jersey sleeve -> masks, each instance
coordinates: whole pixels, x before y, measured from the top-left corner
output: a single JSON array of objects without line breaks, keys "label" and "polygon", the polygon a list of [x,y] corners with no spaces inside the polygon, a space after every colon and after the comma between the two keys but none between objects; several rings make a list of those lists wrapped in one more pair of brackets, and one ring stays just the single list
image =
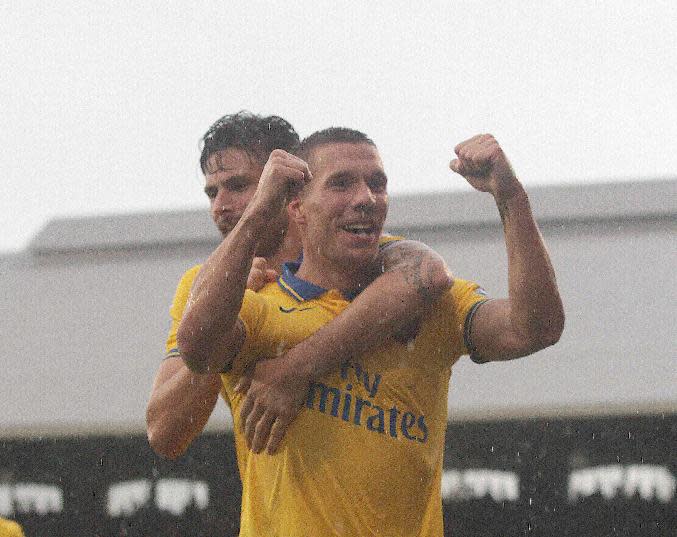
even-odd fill
[{"label": "jersey sleeve", "polygon": [[452,292],[456,303],[456,315],[458,320],[459,338],[462,343],[462,354],[470,354],[472,358],[474,350],[470,338],[470,329],[473,317],[480,306],[489,300],[486,292],[476,283],[460,279],[456,279],[452,288]]},{"label": "jersey sleeve", "polygon": [[453,312],[452,333],[452,337],[456,344],[455,354],[459,356],[471,353],[470,342],[468,337],[470,324],[476,311],[479,306],[489,300],[487,294],[477,283],[459,278],[454,277],[454,283],[442,300],[445,309],[449,312]]},{"label": "jersey sleeve", "polygon": [[165,346],[165,358],[175,357],[179,357],[180,355],[177,345],[177,332],[189,295],[192,285],[202,265],[196,265],[184,273],[176,289],[170,310],[171,323]]}]

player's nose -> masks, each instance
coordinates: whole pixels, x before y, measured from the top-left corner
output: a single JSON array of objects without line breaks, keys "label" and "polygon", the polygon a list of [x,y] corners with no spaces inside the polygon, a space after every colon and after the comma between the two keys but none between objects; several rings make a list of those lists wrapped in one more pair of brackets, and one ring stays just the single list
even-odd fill
[{"label": "player's nose", "polygon": [[214,212],[218,213],[222,213],[229,212],[232,208],[232,197],[223,189],[219,189],[215,198],[214,199],[212,207]]},{"label": "player's nose", "polygon": [[373,207],[376,203],[376,196],[372,189],[366,181],[359,181],[355,186],[355,192],[353,198],[353,202],[355,206],[364,207]]}]

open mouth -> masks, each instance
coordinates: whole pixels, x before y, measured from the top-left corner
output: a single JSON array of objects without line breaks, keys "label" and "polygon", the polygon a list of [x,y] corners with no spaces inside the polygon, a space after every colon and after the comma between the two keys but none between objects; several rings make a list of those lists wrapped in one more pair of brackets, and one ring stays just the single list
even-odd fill
[{"label": "open mouth", "polygon": [[359,236],[365,237],[369,237],[373,235],[377,232],[376,226],[372,224],[347,224],[342,226],[341,225],[341,229],[349,233]]}]

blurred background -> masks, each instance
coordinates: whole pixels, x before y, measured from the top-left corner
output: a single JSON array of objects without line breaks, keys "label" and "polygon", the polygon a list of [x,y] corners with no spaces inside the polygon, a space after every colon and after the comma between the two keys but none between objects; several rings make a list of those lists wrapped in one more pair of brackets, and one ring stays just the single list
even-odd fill
[{"label": "blurred background", "polygon": [[144,4],[60,2],[57,7],[31,2],[0,4],[0,93],[4,104],[0,129],[0,204],[0,329],[5,347],[0,405],[0,516],[22,522],[27,535],[237,535],[240,491],[227,409],[220,402],[206,432],[179,462],[162,461],[151,453],[145,438],[144,411],[154,374],[162,358],[172,295],[182,272],[205,259],[220,239],[208,216],[199,164],[199,138],[217,117],[243,109],[286,117],[303,136],[331,125],[353,126],[369,134],[379,146],[388,173],[391,204],[387,230],[427,242],[445,257],[454,274],[479,281],[493,297],[507,292],[506,265],[500,223],[491,202],[447,170],[455,144],[479,132],[497,136],[527,189],[553,259],[567,312],[567,327],[559,345],[514,363],[477,366],[464,358],[453,370],[443,491],[446,531],[455,535],[676,535],[677,358],[674,326],[677,211],[677,102],[672,95],[677,81],[677,8],[672,3],[496,2],[329,4],[303,1],[292,4],[202,2],[191,6],[169,2]]}]

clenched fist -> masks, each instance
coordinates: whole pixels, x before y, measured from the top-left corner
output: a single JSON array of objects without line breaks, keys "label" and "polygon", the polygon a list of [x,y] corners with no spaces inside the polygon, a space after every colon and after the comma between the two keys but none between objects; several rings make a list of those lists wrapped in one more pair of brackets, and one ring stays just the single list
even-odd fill
[{"label": "clenched fist", "polygon": [[477,190],[491,193],[497,201],[507,199],[519,192],[522,188],[514,172],[510,163],[495,138],[489,134],[482,134],[473,137],[457,145],[454,150],[458,158],[451,161],[450,168],[461,175]]},{"label": "clenched fist", "polygon": [[248,216],[255,215],[262,220],[273,219],[281,212],[288,201],[302,189],[306,182],[310,180],[311,176],[307,163],[301,159],[281,149],[275,149],[271,153],[264,168],[255,193],[245,212]]}]

